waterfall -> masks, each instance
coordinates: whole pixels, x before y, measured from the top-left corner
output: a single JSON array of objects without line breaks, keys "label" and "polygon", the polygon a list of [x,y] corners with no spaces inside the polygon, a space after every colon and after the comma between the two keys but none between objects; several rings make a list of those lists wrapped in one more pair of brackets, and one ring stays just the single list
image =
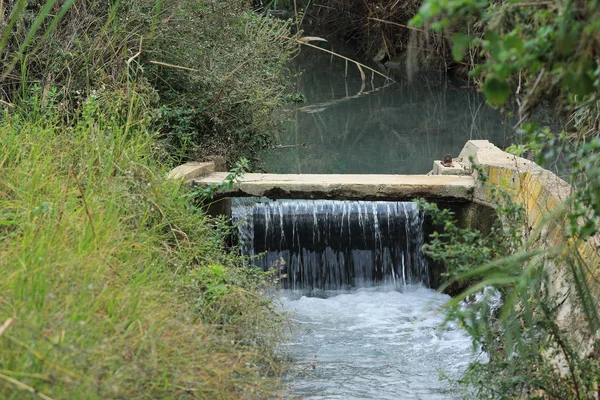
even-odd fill
[{"label": "waterfall", "polygon": [[416,204],[408,202],[384,202],[305,200],[259,201],[255,199],[234,199],[232,210],[232,221],[237,228],[237,239],[243,256],[249,256],[249,262],[265,270],[275,269],[285,287],[291,289],[321,289],[326,290],[345,289],[378,285],[394,285],[423,284],[429,287],[429,276],[427,263],[421,251],[423,243],[423,216]]}]

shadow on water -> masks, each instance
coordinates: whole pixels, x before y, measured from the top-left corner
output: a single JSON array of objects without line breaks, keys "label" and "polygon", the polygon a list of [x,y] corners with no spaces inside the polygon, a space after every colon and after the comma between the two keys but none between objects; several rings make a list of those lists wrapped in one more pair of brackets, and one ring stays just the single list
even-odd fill
[{"label": "shadow on water", "polygon": [[508,143],[512,125],[511,121],[486,105],[483,96],[473,89],[447,79],[445,75],[438,72],[424,72],[410,81],[404,77],[395,78],[398,82],[387,86],[383,78],[369,75],[362,91],[360,75],[352,65],[348,65],[348,77],[344,79],[345,63],[334,59],[330,66],[330,57],[312,52],[300,56],[292,68],[299,72],[304,71],[297,81],[297,90],[303,93],[307,100],[295,109],[295,119],[286,122],[286,129],[279,138],[280,147],[267,151],[265,157],[267,171],[275,173],[384,173],[423,174],[431,171],[433,159],[440,159],[447,153],[457,156],[467,140],[486,139],[501,147]]}]

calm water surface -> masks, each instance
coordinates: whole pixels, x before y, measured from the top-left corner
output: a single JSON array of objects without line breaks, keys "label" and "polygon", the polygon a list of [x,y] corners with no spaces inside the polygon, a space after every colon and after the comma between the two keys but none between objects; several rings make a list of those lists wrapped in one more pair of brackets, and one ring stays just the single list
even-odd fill
[{"label": "calm water surface", "polygon": [[486,106],[483,97],[473,89],[448,81],[444,74],[436,73],[422,73],[411,81],[400,76],[395,84],[386,86],[384,79],[376,76],[372,83],[370,73],[362,92],[360,75],[351,64],[348,68],[348,78],[344,79],[345,63],[336,60],[331,64],[328,56],[310,53],[300,57],[293,68],[303,72],[296,82],[297,90],[303,93],[307,100],[296,108],[294,118],[286,123],[286,129],[279,139],[282,147],[270,150],[265,156],[267,171],[275,173],[386,173],[423,174],[431,171],[433,159],[440,159],[447,153],[457,156],[468,139],[486,139],[502,147],[506,144],[512,124],[497,111]]}]

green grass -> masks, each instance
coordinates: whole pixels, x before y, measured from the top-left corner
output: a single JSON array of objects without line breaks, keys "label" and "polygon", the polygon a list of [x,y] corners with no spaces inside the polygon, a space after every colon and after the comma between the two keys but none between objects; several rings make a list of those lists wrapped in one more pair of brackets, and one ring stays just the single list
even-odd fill
[{"label": "green grass", "polygon": [[277,390],[276,367],[272,351],[278,337],[277,316],[261,294],[266,285],[263,274],[240,268],[238,258],[224,251],[224,225],[206,218],[185,200],[182,184],[165,180],[166,171],[156,160],[158,144],[147,128],[146,118],[137,100],[113,93],[100,94],[81,105],[77,119],[68,126],[54,108],[33,95],[25,107],[4,111],[0,124],[0,325],[13,318],[0,337],[0,398],[106,399],[177,398],[221,399],[273,397],[272,391]]}]

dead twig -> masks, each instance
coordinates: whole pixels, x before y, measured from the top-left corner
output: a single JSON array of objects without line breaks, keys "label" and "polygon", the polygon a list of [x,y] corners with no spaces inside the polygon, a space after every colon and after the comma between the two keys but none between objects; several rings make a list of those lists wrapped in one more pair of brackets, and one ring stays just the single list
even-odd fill
[{"label": "dead twig", "polygon": [[555,4],[552,2],[523,2],[521,3],[510,3],[505,5],[508,7],[518,7],[537,6],[549,6]]},{"label": "dead twig", "polygon": [[[377,18],[373,17],[368,17],[369,20],[372,20],[378,22],[392,25],[400,27],[425,33],[431,33],[427,31],[419,28],[411,27],[398,23]],[[433,33],[437,36],[438,34]],[[444,35],[439,35],[442,36]]]},{"label": "dead twig", "polygon": [[179,69],[191,71],[195,72],[199,72],[199,70],[197,69],[187,67],[171,64],[166,63],[157,61],[148,61],[148,63],[156,65]]},{"label": "dead twig", "polygon": [[12,318],[13,317],[9,318],[4,322],[2,326],[0,326],[0,336],[4,335],[3,334],[6,330],[12,323],[15,320]]},{"label": "dead twig", "polygon": [[10,107],[14,107],[14,105],[13,104],[0,99],[0,104],[3,104]]},{"label": "dead twig", "polygon": [[292,39],[297,43],[306,46],[314,48],[332,55],[342,59],[346,60],[346,62],[350,62],[354,63],[357,67],[361,75],[361,79],[364,81],[366,78],[366,76],[363,69],[366,69],[381,76],[387,80],[394,80],[386,75],[357,61],[321,47],[317,46],[311,44],[296,38]]},{"label": "dead twig", "polygon": [[519,113],[521,117],[517,123],[513,127],[513,129],[520,127],[528,115],[527,111],[528,107],[528,103],[531,97],[530,96],[534,93],[538,86],[542,78],[545,73],[545,68],[542,68],[539,73],[531,89],[529,90],[521,107],[519,107]]},{"label": "dead twig", "polygon": [[128,59],[126,63],[128,67],[135,59],[141,55],[142,51],[143,37],[140,37],[138,52]]},{"label": "dead twig", "polygon": [[[221,99],[222,98],[224,93],[224,89],[220,87],[219,92],[215,100],[204,109],[201,113],[205,113],[206,112],[216,105]],[[211,117],[212,119],[212,116]]]},{"label": "dead twig", "polygon": [[40,392],[36,389],[28,385],[24,384],[24,383],[13,378],[5,375],[4,374],[0,374],[0,379],[5,381],[16,387],[21,390],[27,391],[35,395],[44,400],[53,400],[53,399],[46,395]]}]

